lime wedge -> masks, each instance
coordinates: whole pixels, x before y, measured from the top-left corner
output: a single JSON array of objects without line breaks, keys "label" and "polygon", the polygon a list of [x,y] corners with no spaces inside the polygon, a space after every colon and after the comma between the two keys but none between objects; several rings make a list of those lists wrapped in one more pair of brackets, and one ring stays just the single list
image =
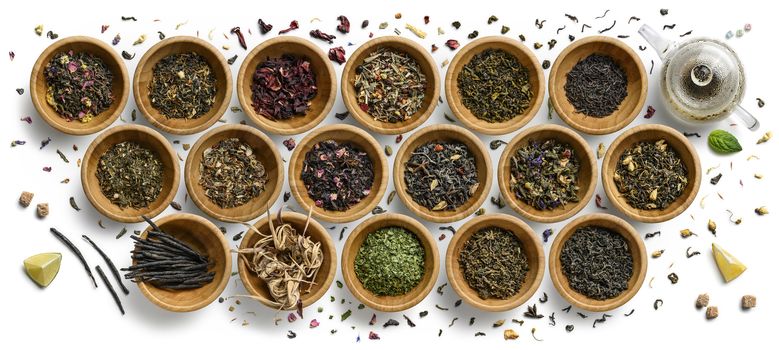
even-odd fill
[{"label": "lime wedge", "polygon": [[24,260],[24,264],[25,270],[30,278],[35,282],[42,287],[47,287],[55,278],[59,270],[62,257],[61,253],[42,253],[40,254],[34,255]]},{"label": "lime wedge", "polygon": [[712,251],[715,261],[722,276],[726,282],[730,282],[741,275],[748,268],[735,257],[715,243],[712,243]]}]

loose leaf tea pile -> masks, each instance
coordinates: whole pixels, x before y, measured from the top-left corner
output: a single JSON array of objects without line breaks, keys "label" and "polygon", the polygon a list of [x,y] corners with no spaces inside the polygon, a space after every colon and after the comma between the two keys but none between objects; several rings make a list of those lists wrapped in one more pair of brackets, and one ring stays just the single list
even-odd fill
[{"label": "loose leaf tea pile", "polygon": [[46,102],[62,117],[69,121],[76,120],[86,123],[110,107],[114,100],[112,89],[113,74],[102,59],[90,53],[82,52],[75,53],[71,51],[58,53],[49,61],[44,69],[44,75],[47,85]]},{"label": "loose leaf tea pile", "polygon": [[511,188],[517,198],[539,210],[554,209],[570,202],[579,202],[578,191],[579,191],[578,176],[580,166],[579,161],[571,146],[553,139],[549,139],[544,141],[532,140],[526,145],[518,148],[511,158],[510,170],[511,174],[510,183]]},{"label": "loose leaf tea pile", "polygon": [[303,58],[285,54],[278,58],[269,58],[258,65],[254,73],[251,87],[252,93],[252,106],[257,113],[273,120],[282,120],[304,115],[310,107],[310,101],[316,97],[317,93],[316,79],[309,61]]},{"label": "loose leaf tea pile", "polygon": [[414,150],[405,165],[404,176],[406,191],[416,203],[434,211],[449,210],[455,210],[469,200],[478,189],[480,185],[478,178],[475,159],[465,144],[458,142],[437,141],[427,143]]},{"label": "loose leaf tea pile", "polygon": [[207,197],[221,208],[231,208],[240,206],[259,196],[265,191],[265,187],[269,179],[263,164],[257,159],[250,145],[236,138],[229,138],[218,142],[204,151],[200,164],[200,178],[198,182],[203,188]]},{"label": "loose leaf tea pile", "polygon": [[464,277],[470,288],[474,289],[482,299],[507,299],[515,295],[520,289],[524,282],[529,269],[527,257],[519,240],[511,231],[496,227],[488,227],[480,230],[472,235],[465,243],[458,258]]},{"label": "loose leaf tea pile", "polygon": [[628,288],[628,284],[633,272],[633,259],[627,241],[620,234],[604,228],[595,226],[585,226],[577,229],[565,242],[560,254],[560,260],[563,273],[566,277],[572,289],[588,297],[598,300],[607,300],[618,296]]},{"label": "loose leaf tea pile", "polygon": [[354,83],[354,87],[357,94],[357,101],[361,109],[369,114],[376,120],[389,123],[395,123],[407,120],[421,108],[425,95],[427,84],[427,79],[418,62],[407,53],[385,48],[380,48],[367,56],[356,69],[356,77]]},{"label": "loose leaf tea pile", "polygon": [[585,114],[586,116],[602,118],[612,114],[627,96],[627,76],[622,68],[611,57],[598,54],[592,54],[576,64],[567,75],[567,79],[564,87],[568,101],[574,106],[576,112]]},{"label": "loose leaf tea pile", "polygon": [[654,142],[639,142],[624,151],[619,159],[613,179],[620,193],[633,208],[646,210],[665,209],[682,194],[688,185],[687,170],[685,165],[675,150],[667,144],[665,138]]},{"label": "loose leaf tea pile", "polygon": [[216,79],[211,67],[204,57],[194,52],[189,52],[169,55],[157,62],[153,68],[151,80],[149,84],[149,96],[152,107],[168,118],[178,118],[195,119],[207,113],[215,102],[217,90]]},{"label": "loose leaf tea pile", "polygon": [[98,161],[96,174],[102,194],[114,204],[122,208],[129,207],[135,209],[145,208],[155,201],[161,192],[163,179],[163,165],[158,155],[153,151],[134,142],[126,141],[114,145],[105,152]]},{"label": "loose leaf tea pile", "polygon": [[352,143],[339,143],[333,140],[326,140],[316,144],[306,153],[301,174],[301,178],[307,190],[308,196],[315,201],[315,206],[334,211],[345,211],[369,195],[374,181],[374,173],[373,164],[367,153]]},{"label": "loose leaf tea pile", "polygon": [[146,236],[132,235],[131,238],[135,241],[132,253],[133,265],[122,269],[122,271],[130,271],[124,277],[138,283],[149,283],[158,288],[175,290],[199,288],[213,281],[216,272],[207,271],[214,265],[207,255],[202,255],[186,243],[163,231],[147,218],[143,217],[151,227]]},{"label": "loose leaf tea pile", "polygon": [[355,260],[355,273],[365,289],[379,296],[397,296],[405,294],[418,285],[424,275],[425,254],[424,249],[416,235],[401,227],[386,227],[370,233],[360,247]]},{"label": "loose leaf tea pile", "polygon": [[265,282],[272,298],[278,308],[285,309],[294,308],[299,302],[301,295],[310,292],[324,259],[321,243],[315,242],[306,233],[310,218],[310,211],[303,232],[299,232],[291,224],[283,222],[281,210],[275,221],[269,217],[268,228],[270,233],[266,234],[253,227],[249,226],[260,237],[252,247],[238,250],[239,256],[249,269]]},{"label": "loose leaf tea pile", "polygon": [[499,49],[487,49],[473,57],[462,69],[457,77],[457,86],[463,105],[478,118],[490,122],[506,122],[523,113],[529,108],[533,93],[529,79],[529,70],[512,55],[506,51]]}]

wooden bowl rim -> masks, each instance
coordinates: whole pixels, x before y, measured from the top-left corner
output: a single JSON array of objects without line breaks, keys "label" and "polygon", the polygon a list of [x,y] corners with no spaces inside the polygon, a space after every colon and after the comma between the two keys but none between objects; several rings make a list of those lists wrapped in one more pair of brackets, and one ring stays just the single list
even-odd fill
[{"label": "wooden bowl rim", "polygon": [[93,188],[89,187],[88,177],[93,176],[95,169],[89,166],[91,157],[100,157],[94,154],[96,148],[103,142],[111,136],[115,134],[127,132],[137,132],[145,134],[151,137],[162,145],[163,152],[157,152],[160,158],[169,158],[174,169],[164,169],[164,171],[172,171],[173,182],[169,193],[157,207],[149,208],[145,215],[150,218],[154,218],[165,210],[175,197],[180,183],[180,167],[178,157],[167,139],[163,137],[160,133],[148,127],[136,124],[125,124],[110,128],[102,133],[92,141],[83,156],[80,176],[82,184],[82,188],[87,198],[96,210],[110,219],[119,222],[129,223],[142,222],[143,220],[141,216],[130,216],[117,214],[115,205],[108,207],[101,206],[96,196],[104,196],[99,188]]},{"label": "wooden bowl rim", "polygon": [[[381,200],[387,188],[389,168],[388,162],[378,142],[367,132],[357,127],[346,124],[333,124],[315,129],[306,135],[297,145],[290,158],[288,169],[288,180],[291,192],[298,204],[306,211],[313,207],[312,214],[315,218],[334,223],[345,223],[357,220],[367,214],[376,207]],[[369,201],[367,205],[361,209],[357,210],[353,207],[343,212],[329,211],[316,207],[306,193],[299,191],[298,181],[305,187],[300,179],[300,170],[295,165],[300,158],[313,147],[312,141],[316,138],[327,133],[340,133],[350,135],[348,139],[363,138],[370,146],[371,150],[378,155],[378,159],[369,156],[373,162],[375,172],[378,164],[382,169],[378,191],[368,196],[376,196]]]},{"label": "wooden bowl rim", "polygon": [[[492,184],[493,173],[491,158],[483,142],[470,131],[460,126],[444,124],[438,124],[425,127],[417,131],[404,141],[396,154],[394,162],[393,180],[397,196],[412,213],[425,220],[437,223],[446,223],[458,221],[467,217],[479,209],[489,195]],[[477,146],[475,150],[469,147],[469,151],[475,154],[479,152],[485,161],[486,180],[484,184],[480,184],[476,201],[469,208],[458,208],[452,211],[441,211],[449,215],[430,215],[405,192],[404,171],[404,159],[409,152],[414,152],[409,146],[418,139],[429,140],[423,139],[430,134],[440,130],[450,132],[450,138],[464,143],[469,142]]]},{"label": "wooden bowl rim", "polygon": [[[453,236],[447,248],[445,265],[447,277],[452,288],[465,302],[483,311],[494,312],[506,311],[516,308],[528,301],[540,287],[545,271],[545,256],[544,249],[538,236],[528,224],[516,217],[505,214],[488,214],[473,218],[461,226]],[[523,284],[530,283],[528,289],[523,293],[519,293],[508,299],[502,300],[501,304],[493,305],[487,304],[463,280],[462,273],[457,260],[462,247],[456,251],[456,247],[461,241],[469,239],[475,232],[475,227],[485,222],[500,223],[512,227],[511,231],[520,241],[525,249],[534,250],[538,255],[535,262],[538,267],[535,275],[527,274]]]},{"label": "wooden bowl rim", "polygon": [[[327,273],[324,283],[314,287],[314,292],[301,297],[303,308],[313,304],[327,293],[334,279],[337,268],[337,255],[334,243],[328,231],[318,222],[312,217],[309,224],[308,229],[316,231],[316,237],[309,230],[308,235],[313,238],[322,238],[315,241],[320,243],[323,251],[329,254],[331,261],[330,268],[326,271],[320,270],[319,273]],[[275,302],[257,292],[256,287],[250,282],[249,277],[250,272],[239,256],[237,265],[239,277],[244,287],[249,294],[257,298],[262,304],[274,309],[278,309]],[[285,222],[294,221],[305,223],[307,216],[296,212],[284,211],[282,214],[282,218]],[[249,248],[248,245],[251,238],[257,234],[252,230],[247,230],[242,239],[240,244],[239,249]],[[263,230],[267,227],[269,216],[266,215],[252,225],[252,226],[259,230]],[[270,214],[275,221],[276,214]]]},{"label": "wooden bowl rim", "polygon": [[[646,275],[648,262],[645,245],[635,229],[627,221],[609,214],[595,213],[581,216],[568,223],[557,235],[550,249],[548,260],[550,275],[554,286],[562,297],[575,307],[592,312],[603,312],[615,309],[623,305],[633,298],[641,288]],[[634,261],[634,273],[638,274],[636,282],[621,294],[600,305],[596,305],[578,300],[572,295],[579,295],[586,299],[592,300],[572,290],[565,279],[559,259],[565,241],[574,233],[576,228],[598,221],[607,221],[619,227],[620,231],[615,231],[628,241],[635,244],[639,247],[638,251],[639,261]]]},{"label": "wooden bowl rim", "polygon": [[[71,36],[54,42],[45,49],[39,56],[33,66],[30,77],[30,83],[29,90],[32,103],[40,117],[49,125],[59,131],[71,135],[88,135],[101,131],[109,126],[118,119],[125,107],[129,97],[130,87],[130,77],[128,73],[126,65],[122,59],[111,46],[95,38],[87,36]],[[120,68],[118,72],[112,73],[120,76],[124,82],[120,88],[121,91],[115,113],[107,118],[103,121],[86,128],[75,128],[69,127],[69,124],[64,125],[54,122],[54,118],[62,118],[58,115],[49,113],[43,106],[45,102],[45,96],[40,96],[35,88],[38,82],[38,74],[45,66],[49,62],[44,62],[45,58],[54,52],[72,44],[84,44],[98,48],[107,52],[112,61]]]},{"label": "wooden bowl rim", "polygon": [[[254,123],[267,132],[282,135],[293,135],[302,133],[312,129],[322,122],[332,109],[337,93],[337,80],[334,68],[322,49],[309,41],[299,37],[291,36],[280,36],[268,40],[261,43],[251,50],[244,59],[240,67],[237,77],[237,91],[238,99],[244,112]],[[265,49],[278,45],[282,45],[290,47],[303,47],[315,53],[315,57],[308,57],[311,59],[316,59],[321,61],[327,69],[327,74],[330,78],[330,92],[325,105],[321,112],[307,123],[298,127],[288,127],[284,121],[271,122],[265,117],[257,114],[252,107],[252,102],[251,93],[247,96],[244,92],[244,78],[246,74],[253,74],[253,69],[247,65],[256,57],[264,53]],[[281,125],[285,127],[278,127]]]},{"label": "wooden bowl rim", "polygon": [[[440,268],[440,261],[437,244],[432,235],[420,222],[406,215],[391,213],[385,213],[377,215],[365,220],[352,230],[344,244],[341,256],[341,266],[344,282],[352,294],[362,303],[375,310],[383,312],[396,312],[406,310],[416,305],[429,295],[437,280]],[[387,305],[381,302],[382,297],[378,297],[367,291],[363,293],[355,286],[360,283],[354,271],[354,260],[348,257],[356,257],[356,253],[361,247],[356,245],[358,238],[371,233],[366,232],[367,228],[377,222],[383,223],[381,227],[397,226],[398,222],[412,227],[409,231],[416,235],[423,247],[428,249],[432,252],[432,256],[426,256],[424,260],[431,259],[434,268],[429,272],[431,276],[423,287],[404,295],[409,300],[397,305]]]},{"label": "wooden bowl rim", "polygon": [[[139,112],[155,127],[167,133],[179,135],[188,135],[200,132],[209,128],[223,116],[232,99],[232,74],[229,66],[220,51],[208,42],[196,37],[185,35],[167,37],[154,45],[141,57],[136,67],[133,78],[133,94]],[[147,64],[151,64],[150,60],[157,52],[166,47],[177,43],[182,43],[197,46],[209,52],[218,59],[212,60],[204,56],[214,70],[221,70],[225,77],[225,86],[224,91],[218,91],[217,95],[225,94],[220,105],[214,105],[210,108],[215,112],[210,118],[205,119],[205,114],[191,121],[200,122],[203,117],[203,124],[187,127],[171,127],[167,117],[158,118],[148,111],[155,109],[151,105],[147,96],[142,96],[140,85],[140,75]]]},{"label": "wooden bowl rim", "polygon": [[[440,75],[438,67],[430,54],[419,44],[413,40],[398,36],[382,36],[370,40],[362,44],[351,54],[344,67],[341,78],[341,93],[343,102],[352,116],[362,125],[373,132],[386,135],[402,134],[411,131],[425,122],[432,114],[439,102],[440,90]],[[402,51],[415,52],[422,57],[423,61],[417,60],[420,67],[427,66],[433,73],[433,77],[426,77],[428,84],[432,83],[433,94],[429,104],[421,108],[422,112],[416,120],[402,127],[396,126],[401,123],[383,123],[379,126],[372,123],[373,117],[359,107],[356,102],[354,87],[350,85],[348,77],[362,61],[357,62],[357,58],[364,52],[377,49],[388,43],[401,47]]]},{"label": "wooden bowl rim", "polygon": [[[698,193],[702,178],[700,161],[696,150],[686,137],[674,128],[658,124],[644,124],[629,129],[616,138],[609,147],[603,159],[601,170],[601,178],[604,191],[611,202],[618,210],[633,220],[648,223],[657,223],[667,221],[676,217],[681,214],[691,205]],[[678,154],[689,154],[692,161],[692,168],[687,163],[688,175],[692,177],[692,181],[688,182],[688,186],[693,186],[691,192],[686,196],[677,198],[669,207],[663,210],[667,213],[655,216],[646,215],[642,212],[652,212],[633,208],[622,198],[613,182],[613,169],[611,165],[611,158],[622,156],[616,153],[618,149],[622,149],[628,138],[639,134],[647,134],[646,139],[672,139],[684,146],[681,149],[674,147]]]},{"label": "wooden bowl rim", "polygon": [[[582,38],[565,47],[555,60],[550,71],[548,84],[549,88],[549,100],[558,116],[567,124],[577,130],[592,135],[606,135],[620,130],[631,123],[638,115],[642,109],[647,98],[648,90],[648,78],[641,59],[635,51],[622,41],[614,38],[600,35],[595,35]],[[625,116],[620,121],[612,126],[604,128],[598,128],[592,127],[575,119],[574,117],[564,112],[561,104],[558,100],[568,97],[562,96],[557,96],[554,87],[560,84],[564,84],[565,80],[558,81],[558,74],[564,75],[568,72],[558,73],[559,68],[571,52],[582,46],[600,43],[607,44],[617,48],[625,52],[631,59],[638,69],[641,87],[641,92],[635,107],[628,112],[618,113]]]},{"label": "wooden bowl rim", "polygon": [[[202,217],[188,213],[175,213],[159,219],[154,223],[159,227],[167,223],[177,221],[183,221],[187,222],[191,225],[196,225],[205,226],[210,234],[218,239],[221,245],[223,256],[219,257],[225,260],[225,267],[222,273],[222,277],[218,282],[217,288],[211,293],[192,305],[181,305],[165,302],[159,299],[145,282],[141,282],[137,284],[143,295],[154,304],[164,309],[175,312],[189,312],[201,309],[212,303],[224,290],[231,276],[232,262],[229,245],[226,239],[217,226],[210,221]],[[147,227],[141,235],[142,239],[146,237],[151,227]]]},{"label": "wooden bowl rim", "polygon": [[[595,191],[597,184],[598,171],[596,158],[589,145],[583,137],[570,129],[554,124],[542,124],[524,130],[519,133],[505,146],[498,164],[498,183],[501,194],[508,204],[513,210],[527,219],[538,222],[551,223],[562,221],[571,217],[587,206]],[[577,146],[584,150],[584,155],[579,155],[579,162],[588,163],[592,170],[589,179],[580,179],[580,184],[588,183],[588,189],[581,197],[578,203],[562,210],[544,211],[541,216],[528,211],[530,205],[517,199],[510,186],[510,159],[520,144],[542,132],[551,132],[558,135],[562,134],[572,139]]]},{"label": "wooden bowl rim", "polygon": [[[444,85],[446,98],[453,114],[469,129],[487,135],[502,135],[513,132],[527,125],[536,115],[543,103],[546,90],[546,81],[542,67],[538,60],[531,50],[520,41],[502,36],[488,36],[472,41],[458,51],[449,64],[446,72]],[[526,58],[533,64],[527,68],[531,76],[535,74],[538,81],[538,95],[534,97],[535,101],[525,112],[505,122],[491,123],[489,127],[481,126],[477,117],[466,108],[459,108],[458,104],[451,102],[456,101],[461,104],[461,98],[457,84],[457,78],[462,68],[459,64],[464,57],[473,51],[482,51],[492,48],[493,44],[503,44],[511,46],[513,50],[508,52],[516,57],[518,53]]]},{"label": "wooden bowl rim", "polygon": [[194,164],[194,159],[198,153],[202,153],[204,144],[213,139],[221,137],[226,133],[234,131],[239,132],[247,138],[254,138],[266,147],[272,155],[277,169],[274,174],[267,174],[277,178],[276,186],[272,190],[271,194],[268,199],[268,206],[272,206],[278,198],[281,192],[283,186],[284,174],[283,164],[278,149],[269,137],[257,129],[246,125],[238,124],[226,124],[213,129],[200,137],[191,148],[189,152],[184,166],[185,184],[189,196],[199,209],[214,219],[222,221],[239,221],[243,222],[252,220],[263,214],[264,208],[258,208],[248,213],[241,215],[233,213],[243,206],[239,206],[222,210],[232,213],[227,215],[220,215],[206,205],[206,201],[211,201],[202,194],[202,189],[198,184],[199,179],[194,178],[195,167],[199,167],[199,164]]}]

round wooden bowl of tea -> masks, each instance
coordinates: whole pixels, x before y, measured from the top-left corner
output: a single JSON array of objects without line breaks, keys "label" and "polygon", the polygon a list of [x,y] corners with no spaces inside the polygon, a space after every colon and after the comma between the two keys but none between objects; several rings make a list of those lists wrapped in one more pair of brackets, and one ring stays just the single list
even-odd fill
[{"label": "round wooden bowl of tea", "polygon": [[[552,124],[543,124],[523,130],[506,145],[498,163],[498,183],[501,194],[511,208],[519,214],[532,221],[547,223],[558,222],[569,218],[583,209],[589,202],[595,190],[597,183],[597,165],[595,157],[587,142],[577,133],[568,128]],[[579,165],[576,184],[579,188],[577,192],[578,202],[570,202],[553,208],[539,209],[518,198],[514,191],[512,183],[512,163],[518,149],[526,147],[532,142],[542,143],[548,140],[555,140],[563,144],[567,144],[573,152],[573,156],[577,158]]]},{"label": "round wooden bowl of tea", "polygon": [[[95,38],[84,36],[73,36],[56,41],[45,49],[38,58],[33,67],[30,78],[30,96],[35,109],[44,121],[54,128],[64,133],[72,135],[88,135],[102,130],[109,126],[119,117],[125,106],[130,92],[130,78],[123,60],[109,45]],[[45,75],[46,67],[55,55],[71,50],[75,53],[82,52],[87,52],[101,59],[113,75],[111,86],[111,93],[113,100],[109,107],[86,123],[76,120],[69,121],[60,115],[47,100],[47,94],[48,86]]]},{"label": "round wooden bowl of tea", "polygon": [[[647,256],[643,242],[634,228],[627,222],[613,215],[597,213],[581,216],[568,223],[557,235],[550,249],[548,261],[551,279],[555,287],[562,297],[575,307],[592,312],[603,312],[615,309],[625,304],[639,291],[645,278],[647,267]],[[615,232],[624,238],[627,243],[633,262],[632,275],[628,282],[627,289],[614,298],[603,300],[597,300],[589,297],[572,289],[566,276],[563,271],[562,264],[560,260],[561,252],[565,243],[577,229],[585,226],[597,226]]]},{"label": "round wooden bowl of tea", "polygon": [[[162,131],[173,134],[186,135],[197,133],[209,128],[221,118],[227,109],[232,95],[232,80],[231,71],[223,54],[205,40],[189,36],[175,36],[162,40],[150,48],[143,56],[138,63],[133,77],[133,92],[136,104],[141,114],[145,116],[150,123]],[[166,116],[152,106],[152,101],[150,85],[153,77],[153,70],[159,61],[171,55],[187,53],[195,53],[204,58],[208,64],[215,79],[216,91],[213,103],[207,112],[195,118],[178,118]]]},{"label": "round wooden bowl of tea", "polygon": [[[623,128],[632,122],[640,112],[647,98],[648,80],[641,58],[628,45],[617,39],[604,36],[589,36],[576,41],[566,47],[559,55],[553,65],[549,74],[549,93],[552,106],[561,119],[574,128],[584,133],[597,135],[610,134]],[[613,112],[609,115],[601,117],[592,117],[577,111],[566,95],[565,87],[569,73],[575,65],[592,54],[597,54],[610,57],[625,73],[627,80],[627,95]]]},{"label": "round wooden bowl of tea", "polygon": [[[492,183],[492,164],[489,154],[482,141],[471,132],[462,127],[451,125],[430,125],[412,134],[401,146],[396,155],[394,166],[393,179],[397,195],[408,209],[416,215],[428,221],[439,223],[447,223],[461,220],[474,213],[481,206],[488,196]],[[431,142],[458,142],[465,145],[474,159],[478,186],[468,200],[454,210],[434,210],[416,202],[408,192],[408,187],[404,178],[406,164],[416,150],[420,147]]]},{"label": "round wooden bowl of tea", "polygon": [[[138,286],[144,296],[154,304],[166,310],[177,312],[188,312],[198,310],[209,305],[223,292],[230,278],[232,265],[232,259],[228,242],[218,227],[205,218],[190,213],[178,213],[163,217],[155,222],[159,229],[186,244],[198,253],[208,257],[209,262],[213,264],[208,270],[215,273],[213,280],[209,283],[198,288],[178,290],[160,289],[149,283],[139,281]],[[140,237],[145,238],[151,229],[149,226]]]},{"label": "round wooden bowl of tea", "polygon": [[[277,200],[283,185],[284,172],[282,160],[276,147],[270,138],[255,128],[246,125],[230,124],[218,127],[201,136],[190,150],[184,167],[185,183],[189,196],[202,211],[213,218],[223,221],[249,221],[258,217]],[[202,164],[204,156],[204,152],[214,146],[221,141],[236,138],[250,147],[251,153],[263,167],[268,181],[258,196],[252,198],[240,205],[223,208],[209,198],[204,187],[200,182],[202,178]],[[235,196],[241,194],[233,192]],[[235,186],[226,186],[231,189]]]},{"label": "round wooden bowl of tea", "polygon": [[[238,98],[243,110],[255,124],[267,132],[284,135],[291,135],[303,133],[317,126],[328,114],[332,109],[337,93],[337,81],[334,69],[323,51],[316,45],[305,39],[291,36],[281,36],[263,42],[252,50],[243,61],[238,74],[237,83]],[[268,117],[257,112],[254,107],[254,94],[252,90],[255,72],[258,66],[270,58],[278,58],[284,55],[291,55],[295,57],[303,58],[308,61],[315,78],[317,90],[316,96],[310,101],[308,109],[304,115],[294,115],[287,119],[279,119]]]},{"label": "round wooden bowl of tea", "polygon": [[[667,221],[676,217],[685,211],[693,202],[700,188],[702,174],[699,157],[694,147],[685,136],[675,129],[667,126],[656,124],[645,124],[629,129],[623,133],[612,142],[604,157],[601,176],[603,188],[612,205],[631,219],[648,223],[657,223]],[[687,184],[683,192],[664,209],[637,209],[630,205],[619,191],[614,179],[622,154],[637,143],[645,141],[653,143],[662,139],[676,152],[687,171]]]},{"label": "round wooden bowl of tea", "polygon": [[[164,211],[176,195],[180,181],[179,161],[175,152],[169,142],[158,132],[148,127],[134,124],[126,124],[108,129],[93,140],[84,154],[81,166],[81,180],[83,189],[87,198],[97,211],[114,221],[130,223],[143,221],[142,215],[152,218]],[[163,169],[161,191],[154,201],[144,208],[121,207],[114,203],[102,192],[97,173],[100,158],[110,149],[117,144],[124,142],[133,142],[151,151],[159,157]]]},{"label": "round wooden bowl of tea", "polygon": [[[314,217],[333,223],[344,223],[356,220],[364,216],[376,207],[382,198],[387,186],[389,175],[389,165],[377,141],[368,133],[357,127],[344,124],[335,124],[315,129],[304,137],[297,146],[290,158],[288,178],[291,191],[293,196],[306,213],[311,208]],[[368,195],[344,211],[329,210],[316,205],[315,201],[309,196],[307,187],[302,178],[302,172],[305,167],[306,154],[317,144],[328,140],[333,140],[340,144],[348,143],[365,152],[372,163],[373,169],[373,181]]]},{"label": "round wooden bowl of tea", "polygon": [[[501,135],[513,132],[527,124],[537,113],[544,101],[545,87],[545,79],[543,69],[531,50],[520,42],[516,40],[500,36],[488,36],[469,43],[459,50],[450,63],[445,76],[445,90],[446,98],[452,112],[467,128],[480,133],[490,135]],[[487,50],[502,50],[515,57],[518,62],[528,70],[530,89],[532,96],[529,102],[529,106],[521,113],[506,121],[500,122],[492,122],[479,118],[463,104],[463,99],[458,86],[458,79],[464,67],[477,55]]]},{"label": "round wooden bowl of tea", "polygon": [[[341,82],[341,92],[343,101],[351,115],[360,123],[371,131],[382,134],[392,135],[405,133],[414,129],[426,121],[438,105],[440,86],[438,67],[430,54],[419,44],[409,39],[397,36],[385,36],[370,40],[362,45],[350,56],[343,70]],[[360,106],[355,88],[355,82],[358,77],[357,68],[364,63],[365,59],[374,54],[380,48],[385,48],[400,52],[406,53],[417,62],[426,79],[424,98],[419,109],[407,119],[399,122],[393,123],[377,120]]]},{"label": "round wooden bowl of tea", "polygon": [[[418,304],[429,294],[437,280],[440,262],[437,244],[430,232],[419,222],[408,216],[391,213],[387,213],[374,216],[364,221],[351,232],[344,246],[341,258],[341,267],[345,284],[356,298],[362,303],[375,310],[383,312],[396,312],[408,309]],[[377,295],[365,288],[355,272],[355,262],[359,251],[369,234],[386,227],[400,227],[412,233],[417,237],[423,248],[425,257],[423,277],[415,287],[403,295],[393,296],[385,296]]]},{"label": "round wooden bowl of tea", "polygon": [[[481,310],[492,312],[497,312],[511,310],[521,305],[531,298],[539,287],[544,275],[545,264],[544,266],[545,255],[540,240],[529,225],[517,218],[506,214],[490,214],[476,217],[463,224],[454,235],[447,248],[445,263],[446,273],[450,284],[454,291],[467,303]],[[519,289],[514,295],[506,299],[491,298],[485,299],[481,298],[476,290],[471,287],[465,278],[463,268],[460,264],[460,255],[467,241],[477,232],[492,227],[499,228],[513,233],[520,242],[528,263],[528,269],[526,276]]]},{"label": "round wooden bowl of tea", "polygon": [[[324,227],[312,218],[299,213],[285,211],[281,213],[281,221],[276,213],[272,215],[274,227],[278,227],[284,223],[288,224],[298,233],[304,233],[315,243],[320,243],[323,256],[322,263],[314,279],[314,284],[310,286],[304,284],[300,285],[300,298],[303,308],[313,304],[327,292],[334,279],[337,267],[337,257],[335,247],[330,235]],[[248,293],[265,305],[274,309],[279,309],[279,303],[274,300],[270,293],[266,283],[249,267],[250,257],[244,257],[238,256],[238,271],[241,281]],[[254,229],[247,230],[238,249],[251,249],[262,237]],[[252,226],[264,235],[270,235],[269,216],[265,215]]]}]

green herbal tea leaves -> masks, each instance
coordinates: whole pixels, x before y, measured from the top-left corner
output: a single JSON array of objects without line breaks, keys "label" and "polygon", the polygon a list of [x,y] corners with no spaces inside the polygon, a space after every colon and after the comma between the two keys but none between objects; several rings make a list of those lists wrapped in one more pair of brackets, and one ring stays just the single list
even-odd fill
[{"label": "green herbal tea leaves", "polygon": [[737,138],[732,134],[724,130],[718,129],[711,132],[708,137],[708,143],[711,149],[717,153],[726,154],[738,152],[742,150],[742,147]]},{"label": "green herbal tea leaves", "polygon": [[520,241],[512,232],[496,227],[488,227],[473,234],[465,243],[459,255],[458,260],[465,278],[469,286],[477,292],[482,299],[496,298],[501,299],[508,299],[516,294],[524,282],[529,269],[528,261]]},{"label": "green herbal tea leaves", "polygon": [[534,96],[529,79],[529,70],[508,52],[500,49],[487,49],[473,57],[462,69],[457,77],[457,87],[464,106],[478,118],[490,122],[506,122],[524,113],[530,107],[530,102]]},{"label": "green herbal tea leaves", "polygon": [[571,146],[553,139],[543,141],[530,140],[527,145],[518,148],[511,158],[510,170],[511,172],[510,185],[517,198],[539,210],[554,209],[570,202],[578,202],[578,175],[580,167],[579,161]]},{"label": "green herbal tea leaves", "polygon": [[135,209],[145,208],[155,201],[161,192],[163,179],[163,165],[158,155],[154,152],[134,142],[127,141],[116,144],[107,150],[99,159],[95,175],[98,180],[101,191],[112,203],[122,208],[129,207]]},{"label": "green herbal tea leaves", "polygon": [[360,247],[355,260],[355,273],[362,284],[366,289],[379,296],[397,296],[405,294],[418,285],[425,273],[425,254],[424,249],[415,234],[399,227],[386,227],[370,233]]},{"label": "green herbal tea leaves", "polygon": [[637,209],[653,210],[666,208],[682,195],[688,184],[688,170],[675,149],[667,144],[663,138],[654,142],[639,142],[626,149],[620,157],[613,178],[615,185],[628,204]]}]

